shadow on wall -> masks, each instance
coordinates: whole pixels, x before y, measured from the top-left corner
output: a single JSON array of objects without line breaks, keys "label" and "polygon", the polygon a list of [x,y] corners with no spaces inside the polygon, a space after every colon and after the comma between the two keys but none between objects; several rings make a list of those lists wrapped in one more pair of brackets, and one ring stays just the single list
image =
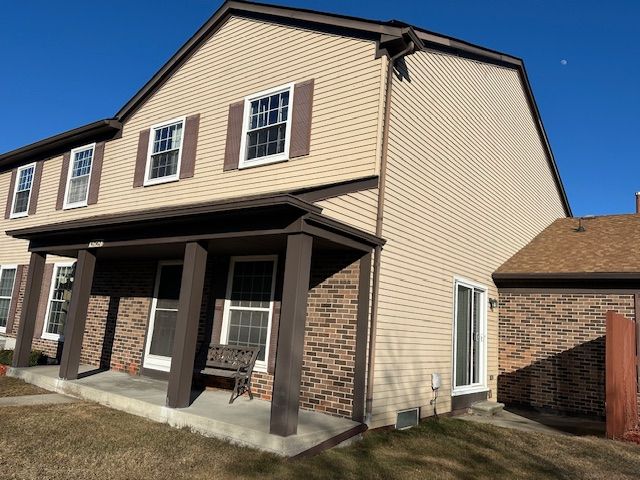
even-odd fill
[{"label": "shadow on wall", "polygon": [[498,379],[498,401],[511,405],[528,407],[540,410],[568,414],[605,416],[605,335],[584,343],[572,348],[549,356],[512,372],[501,372]]},{"label": "shadow on wall", "polygon": [[104,331],[104,336],[100,359],[100,368],[107,370],[110,368],[116,329],[117,320],[120,303],[120,297],[113,296],[110,297]]}]

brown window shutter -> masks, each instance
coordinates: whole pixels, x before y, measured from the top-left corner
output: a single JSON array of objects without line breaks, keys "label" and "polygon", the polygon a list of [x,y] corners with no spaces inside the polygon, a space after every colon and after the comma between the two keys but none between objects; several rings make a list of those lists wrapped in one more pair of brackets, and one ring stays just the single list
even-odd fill
[{"label": "brown window shutter", "polygon": [[187,117],[185,123],[180,172],[179,179],[190,178],[194,176],[198,135],[199,131],[200,117],[199,113]]},{"label": "brown window shutter", "polygon": [[5,219],[9,219],[11,214],[15,185],[16,181],[17,169],[12,169],[11,177],[7,199],[5,214]]},{"label": "brown window shutter", "polygon": [[12,332],[13,326],[15,322],[15,318],[23,274],[25,270],[25,265],[17,265],[16,271],[10,305],[6,327],[6,332],[10,335]]},{"label": "brown window shutter", "polygon": [[56,204],[56,210],[59,210],[63,209],[64,202],[64,198],[66,193],[66,188],[70,158],[70,151],[63,154],[63,158],[60,176]]},{"label": "brown window shutter", "polygon": [[223,171],[233,170],[238,168],[240,152],[242,132],[244,111],[244,101],[230,104],[229,108],[227,128],[227,133],[225,151]]},{"label": "brown window shutter", "polygon": [[28,211],[28,215],[33,215],[36,213],[40,187],[41,183],[44,161],[38,161],[35,166],[34,174],[32,184],[30,198]]},{"label": "brown window shutter", "polygon": [[147,129],[140,132],[137,152],[133,185],[135,187],[142,187],[144,184],[144,180],[146,165],[150,133],[150,129]]},{"label": "brown window shutter", "polygon": [[101,142],[96,144],[94,151],[91,168],[90,182],[87,200],[88,205],[96,204],[98,201],[104,154],[105,142]]},{"label": "brown window shutter", "polygon": [[312,79],[304,82],[298,83],[294,86],[292,117],[292,127],[290,139],[289,157],[293,158],[309,154],[310,150],[310,145],[314,84],[314,80]]},{"label": "brown window shutter", "polygon": [[279,321],[281,306],[281,301],[274,301],[271,332],[270,331],[269,354],[267,369],[268,373],[273,374],[275,371],[275,366],[277,347],[278,336],[279,326]]},{"label": "brown window shutter", "polygon": [[44,326],[46,313],[53,273],[54,264],[46,264],[44,270],[41,290],[39,300],[34,331],[34,338],[41,338]]},{"label": "brown window shutter", "polygon": [[213,320],[213,328],[212,332],[211,343],[217,344],[221,344],[221,334],[223,318],[224,310],[224,299],[220,298],[215,300],[215,304]]}]

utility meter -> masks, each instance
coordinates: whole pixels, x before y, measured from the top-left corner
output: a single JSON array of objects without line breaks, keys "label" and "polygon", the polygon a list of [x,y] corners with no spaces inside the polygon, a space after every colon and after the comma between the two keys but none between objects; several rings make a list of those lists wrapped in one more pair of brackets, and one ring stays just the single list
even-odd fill
[{"label": "utility meter", "polygon": [[431,378],[432,389],[435,390],[439,389],[441,385],[441,378],[439,373],[432,373]]}]

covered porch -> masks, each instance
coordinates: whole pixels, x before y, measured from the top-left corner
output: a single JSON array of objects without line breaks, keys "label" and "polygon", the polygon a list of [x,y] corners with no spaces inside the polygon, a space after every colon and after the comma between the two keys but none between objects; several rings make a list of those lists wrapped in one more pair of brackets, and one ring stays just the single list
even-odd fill
[{"label": "covered porch", "polygon": [[228,392],[220,390],[207,390],[196,396],[188,408],[172,409],[165,406],[167,382],[146,377],[134,377],[124,373],[109,371],[93,373],[94,367],[81,365],[79,369],[79,378],[75,380],[63,380],[59,378],[57,366],[40,366],[28,368],[11,368],[10,375],[49,390],[94,402],[179,428],[186,428],[204,435],[223,439],[233,443],[289,457],[308,453],[323,443],[334,445],[365,430],[363,425],[354,421],[305,410],[300,411],[297,435],[284,437],[269,433],[270,402],[257,399],[251,401],[246,397],[242,397],[232,404],[228,405]]},{"label": "covered porch", "polygon": [[[179,260],[182,266],[179,293],[176,299],[176,317],[168,372],[157,379],[129,378],[133,381],[149,381],[153,388],[150,404],[163,407],[162,414],[168,419],[177,416],[166,409],[197,410],[204,399],[228,403],[228,392],[204,391],[194,396],[194,369],[197,374],[198,338],[204,328],[215,329],[212,318],[218,308],[203,298],[209,259],[215,256],[273,256],[279,258],[281,276],[274,280],[275,297],[279,302],[279,324],[272,339],[273,367],[267,383],[271,388],[270,401],[238,399],[239,404],[268,413],[268,417],[260,416],[260,429],[266,428],[263,419],[268,418],[268,434],[283,437],[300,434],[301,418],[309,415],[332,418],[321,413],[301,411],[301,384],[305,352],[305,330],[307,326],[309,290],[322,280],[314,279],[313,264],[317,271],[324,255],[338,253],[357,263],[357,290],[353,303],[355,321],[351,385],[341,385],[340,390],[349,391],[351,420],[359,424],[364,421],[364,399],[367,352],[371,251],[384,243],[379,238],[322,215],[320,208],[292,194],[253,197],[181,207],[170,207],[116,215],[106,215],[8,232],[12,236],[29,240],[30,260],[16,343],[13,366],[20,372],[36,369],[26,369],[34,332],[47,254],[77,258],[67,315],[59,367],[46,367],[48,377],[56,376],[65,387],[91,382],[91,376],[81,375],[81,356],[91,295],[98,266],[120,261],[148,259],[159,262]],[[93,376],[106,382],[106,375],[121,375],[114,372],[102,372]],[[345,343],[335,336],[326,342]],[[322,318],[331,321],[331,309]],[[143,384],[130,384],[133,391]],[[315,425],[324,424],[313,419]]]}]

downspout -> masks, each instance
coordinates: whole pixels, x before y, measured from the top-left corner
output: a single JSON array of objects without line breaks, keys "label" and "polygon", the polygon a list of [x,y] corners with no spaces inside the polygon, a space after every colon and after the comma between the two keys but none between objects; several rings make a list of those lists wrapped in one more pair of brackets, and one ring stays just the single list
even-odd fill
[{"label": "downspout", "polygon": [[[404,49],[390,57],[387,66],[387,72],[383,123],[381,156],[380,161],[380,172],[378,194],[376,224],[375,235],[382,237],[384,199],[385,195],[388,140],[389,125],[390,121],[392,88],[395,61],[402,56],[414,51],[415,45],[413,41],[409,41]],[[367,425],[371,423],[372,412],[375,354],[377,326],[380,271],[382,247],[378,246],[374,248],[372,289],[371,302],[371,320],[369,336],[369,347],[367,363],[367,379],[365,408]]]}]

